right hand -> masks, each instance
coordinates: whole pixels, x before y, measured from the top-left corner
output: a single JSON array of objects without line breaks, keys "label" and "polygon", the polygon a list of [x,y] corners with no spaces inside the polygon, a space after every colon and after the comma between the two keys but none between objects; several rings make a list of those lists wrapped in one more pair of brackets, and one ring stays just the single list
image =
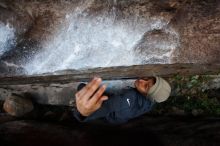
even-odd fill
[{"label": "right hand", "polygon": [[108,99],[108,97],[102,95],[106,89],[106,85],[102,85],[99,89],[100,83],[101,85],[102,79],[100,78],[95,78],[90,82],[83,88],[75,94],[76,99],[76,103],[77,109],[81,114],[81,115],[85,116],[89,116],[90,115],[100,108],[103,102],[104,101]]}]

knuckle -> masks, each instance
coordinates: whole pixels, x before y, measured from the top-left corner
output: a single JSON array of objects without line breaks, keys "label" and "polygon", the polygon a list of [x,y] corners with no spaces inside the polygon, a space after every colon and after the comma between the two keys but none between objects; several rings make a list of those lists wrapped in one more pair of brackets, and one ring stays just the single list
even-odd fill
[{"label": "knuckle", "polygon": [[76,103],[79,107],[80,106],[83,104],[79,101],[76,101]]},{"label": "knuckle", "polygon": [[101,94],[105,91],[102,89],[100,89],[98,93],[99,95],[103,95]]},{"label": "knuckle", "polygon": [[80,99],[80,97],[78,96],[76,96],[76,101],[79,101]]},{"label": "knuckle", "polygon": [[79,94],[78,91],[75,95],[76,98],[79,97]]},{"label": "knuckle", "polygon": [[99,99],[101,97],[101,93],[97,93],[94,98]]},{"label": "knuckle", "polygon": [[97,92],[97,96],[100,97],[102,95],[103,91],[103,89],[99,89]]},{"label": "knuckle", "polygon": [[84,88],[86,91],[90,88],[89,85],[86,85]]},{"label": "knuckle", "polygon": [[85,89],[88,90],[92,87],[92,84],[87,84],[89,85],[85,86]]},{"label": "knuckle", "polygon": [[101,106],[101,104],[97,104],[96,107],[96,109],[99,109]]},{"label": "knuckle", "polygon": [[95,91],[97,87],[96,86],[92,86],[92,88],[91,86],[89,90],[94,91]]}]

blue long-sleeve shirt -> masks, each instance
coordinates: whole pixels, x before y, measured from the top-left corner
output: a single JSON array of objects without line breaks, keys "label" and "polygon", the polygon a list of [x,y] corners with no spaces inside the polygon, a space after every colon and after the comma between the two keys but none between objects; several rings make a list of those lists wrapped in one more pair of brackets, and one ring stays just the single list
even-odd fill
[{"label": "blue long-sleeve shirt", "polygon": [[83,119],[79,112],[75,109],[73,113],[76,118],[77,119],[82,122],[86,122],[101,118],[102,119],[110,123],[115,124],[119,124],[127,122],[129,120],[144,114],[145,113],[151,110],[154,103],[148,98],[139,93],[135,88],[131,88],[123,91],[121,95],[114,95],[110,96],[108,100],[103,102],[102,107],[88,117],[85,117]]}]

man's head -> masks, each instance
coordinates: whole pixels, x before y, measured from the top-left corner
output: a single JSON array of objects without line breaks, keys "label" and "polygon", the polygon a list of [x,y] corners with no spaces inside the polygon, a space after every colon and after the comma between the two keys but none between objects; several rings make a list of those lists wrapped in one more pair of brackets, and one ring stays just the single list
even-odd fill
[{"label": "man's head", "polygon": [[135,81],[135,86],[140,93],[151,98],[153,100],[157,102],[161,102],[165,101],[169,97],[171,92],[171,88],[168,82],[163,79],[164,78],[156,77],[148,77],[150,78],[145,78],[139,79]]}]

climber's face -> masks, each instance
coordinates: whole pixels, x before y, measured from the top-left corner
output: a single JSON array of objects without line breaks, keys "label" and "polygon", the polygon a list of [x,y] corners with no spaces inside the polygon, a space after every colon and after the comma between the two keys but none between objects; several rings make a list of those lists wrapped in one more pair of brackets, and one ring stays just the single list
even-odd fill
[{"label": "climber's face", "polygon": [[156,80],[154,77],[148,77],[150,78],[145,78],[137,79],[134,84],[135,84],[136,89],[142,94],[146,96],[148,93],[151,87],[155,84]]}]

